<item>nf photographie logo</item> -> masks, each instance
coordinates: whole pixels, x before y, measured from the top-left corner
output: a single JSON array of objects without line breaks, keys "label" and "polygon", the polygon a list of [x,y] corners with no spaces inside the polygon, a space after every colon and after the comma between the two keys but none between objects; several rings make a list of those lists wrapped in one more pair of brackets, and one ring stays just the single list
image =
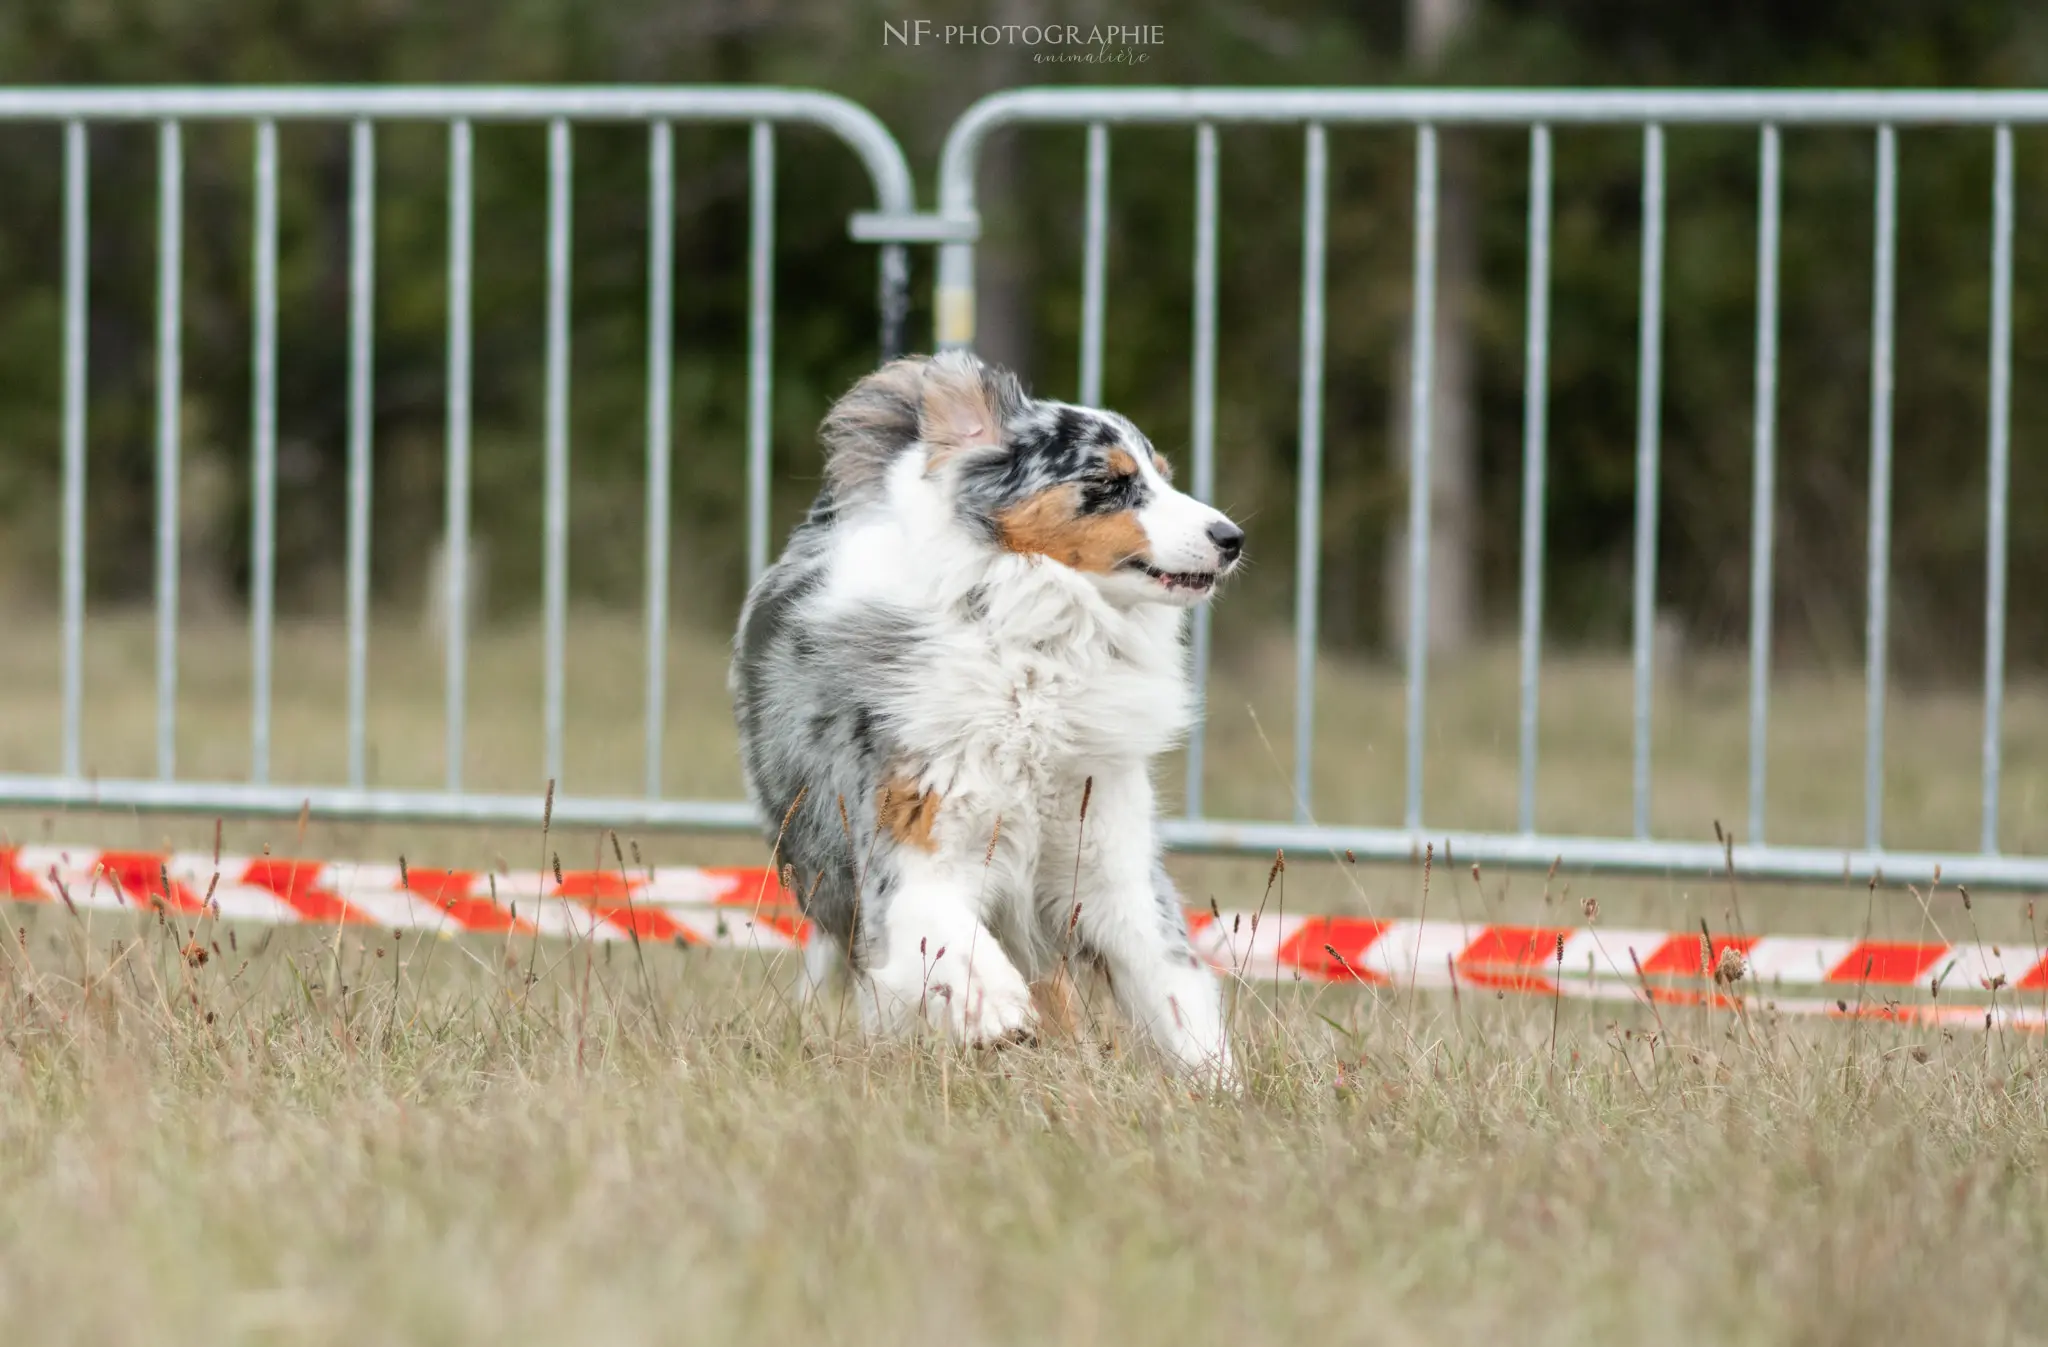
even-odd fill
[{"label": "nf photographie logo", "polygon": [[1014,46],[1033,48],[1033,61],[1048,64],[1144,64],[1151,55],[1145,48],[1165,45],[1164,25],[1116,25],[940,24],[922,18],[883,23],[883,46],[989,47]]}]

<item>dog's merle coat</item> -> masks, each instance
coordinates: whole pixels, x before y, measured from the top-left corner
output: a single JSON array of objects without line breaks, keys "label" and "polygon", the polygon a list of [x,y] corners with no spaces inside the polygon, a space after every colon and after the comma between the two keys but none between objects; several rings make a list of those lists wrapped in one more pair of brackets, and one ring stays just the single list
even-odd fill
[{"label": "dog's merle coat", "polygon": [[852,974],[863,1015],[880,1029],[928,1018],[975,1042],[1030,1032],[1037,1021],[1029,990],[1069,957],[1105,972],[1118,1002],[1182,1067],[1229,1074],[1215,980],[1191,953],[1180,900],[1159,861],[1149,763],[1185,730],[1192,712],[1183,656],[1184,612],[1236,564],[1243,535],[1224,516],[1172,488],[1165,463],[1131,422],[1113,413],[1029,398],[1013,377],[962,354],[895,362],[858,383],[825,418],[826,485],[779,560],[754,587],[742,616],[732,675],[747,782],[805,910]]}]

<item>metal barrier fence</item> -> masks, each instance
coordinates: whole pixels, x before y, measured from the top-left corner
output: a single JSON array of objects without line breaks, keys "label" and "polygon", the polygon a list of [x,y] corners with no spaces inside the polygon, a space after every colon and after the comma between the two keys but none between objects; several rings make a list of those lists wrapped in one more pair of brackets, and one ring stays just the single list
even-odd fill
[{"label": "metal barrier fence", "polygon": [[[1015,90],[981,100],[952,126],[945,144],[936,214],[918,214],[901,149],[872,114],[834,95],[768,88],[0,91],[0,120],[64,124],[63,658],[62,772],[0,776],[0,804],[500,823],[538,822],[543,802],[464,790],[464,542],[468,538],[471,122],[544,120],[548,125],[543,712],[546,775],[560,779],[564,691],[571,124],[591,119],[650,125],[650,235],[648,318],[645,798],[605,799],[563,794],[552,811],[564,823],[752,830],[758,822],[746,803],[663,797],[659,766],[667,624],[672,121],[751,124],[746,553],[751,577],[767,559],[775,125],[803,122],[838,136],[868,171],[878,209],[851,222],[852,237],[880,245],[880,322],[884,355],[901,350],[908,281],[906,245],[939,245],[936,314],[940,346],[970,346],[973,336],[977,155],[995,128],[1024,122],[1088,126],[1080,397],[1101,396],[1110,125],[1183,124],[1196,128],[1193,490],[1214,490],[1218,124],[1259,123],[1305,127],[1293,821],[1224,821],[1205,816],[1202,737],[1189,750],[1186,816],[1167,821],[1167,841],[1184,850],[1319,853],[1408,861],[1433,840],[1485,864],[1642,872],[1716,872],[1725,862],[1721,847],[1649,836],[1651,708],[1666,124],[1750,125],[1760,130],[1748,841],[1732,848],[1742,875],[1816,881],[1882,875],[1924,881],[2048,888],[2048,858],[1996,854],[2009,458],[2014,125],[2048,123],[2048,94],[1379,91],[1379,90]],[[1993,129],[1995,145],[1982,839],[1978,855],[1886,852],[1881,844],[1898,126],[1974,125]],[[1770,846],[1764,842],[1774,487],[1780,126],[1861,125],[1877,131],[1864,844],[1858,849]],[[1534,831],[1542,602],[1552,125],[1639,124],[1645,136],[1634,581],[1634,836],[1545,836]],[[1424,827],[1424,726],[1439,126],[1526,126],[1531,137],[1522,560],[1518,833],[1480,833]],[[1312,822],[1313,663],[1318,639],[1327,125],[1413,125],[1417,155],[1410,384],[1405,804],[1400,828],[1320,826]],[[412,119],[449,124],[447,781],[435,792],[370,788],[365,781],[374,125]],[[272,785],[268,780],[272,591],[275,579],[276,121],[352,122],[347,559],[349,783],[343,788]],[[182,122],[237,120],[256,124],[254,518],[252,520],[252,764],[248,783],[175,779]],[[157,780],[87,780],[81,759],[88,125],[106,120],[158,122]],[[1193,657],[1205,684],[1209,641],[1207,615],[1197,615]]]},{"label": "metal barrier fence", "polygon": [[[1087,126],[1080,400],[1100,398],[1111,125],[1192,125],[1196,138],[1192,489],[1206,498],[1215,482],[1217,125],[1292,124],[1305,127],[1295,638],[1294,821],[1239,823],[1204,816],[1201,729],[1188,748],[1185,815],[1165,824],[1170,843],[1189,850],[1324,853],[1346,849],[1362,859],[1411,860],[1433,839],[1461,858],[1496,865],[1647,872],[1718,872],[1726,862],[1750,877],[1824,881],[1881,874],[1892,881],[1946,880],[1973,886],[2048,887],[2048,857],[1999,856],[1997,843],[2009,456],[2014,124],[2048,124],[2048,93],[1741,92],[1200,89],[1027,89],[989,95],[960,116],[945,142],[939,181],[941,218],[963,231],[977,226],[976,173],[981,146],[996,128],[1037,122]],[[1987,126],[1994,136],[1987,580],[1981,842],[1975,856],[1886,852],[1881,836],[1892,463],[1891,415],[1898,126]],[[1863,846],[1849,850],[1765,844],[1777,366],[1780,128],[1821,125],[1874,127],[1876,166]],[[1664,126],[1755,126],[1760,130],[1747,840],[1733,848],[1652,838],[1649,821],[1664,230]],[[1542,836],[1534,828],[1538,688],[1542,629],[1552,125],[1637,125],[1643,129],[1643,197],[1633,578],[1633,837]],[[1519,832],[1486,833],[1424,828],[1423,802],[1439,126],[1527,126],[1529,133],[1528,277],[1520,614]],[[1409,490],[1404,813],[1399,829],[1316,826],[1311,789],[1320,540],[1328,125],[1413,125],[1416,157],[1407,457]],[[965,238],[941,246],[936,300],[940,345],[965,348],[974,342],[974,245]],[[1197,613],[1192,660],[1206,686],[1209,616]]]},{"label": "metal barrier fence", "polygon": [[[0,90],[0,121],[60,123],[64,129],[62,580],[62,761],[58,776],[0,775],[0,803],[271,815],[521,822],[541,818],[541,798],[466,792],[462,777],[467,676],[466,631],[471,449],[472,123],[545,122],[548,148],[544,450],[544,765],[549,779],[561,778],[567,600],[570,212],[573,125],[580,122],[645,123],[649,129],[649,327],[647,408],[645,800],[558,799],[554,815],[566,821],[753,828],[746,803],[662,801],[659,772],[668,611],[674,161],[672,123],[727,123],[751,126],[746,450],[749,577],[767,566],[776,125],[809,125],[834,135],[857,155],[874,189],[878,212],[854,217],[854,237],[880,244],[879,312],[883,355],[900,353],[908,295],[907,243],[917,237],[911,174],[896,140],[868,111],[834,94],[772,88],[481,88]],[[446,122],[449,191],[446,446],[446,784],[439,792],[370,789],[366,777],[374,244],[375,136],[378,122]],[[351,129],[346,574],[348,786],[337,788],[274,785],[269,780],[276,490],[278,121],[349,122]],[[183,122],[252,122],[255,130],[255,193],[251,583],[251,766],[246,784],[176,779]],[[82,767],[88,191],[89,126],[138,120],[159,124],[156,464],[156,780],[88,780]]]}]

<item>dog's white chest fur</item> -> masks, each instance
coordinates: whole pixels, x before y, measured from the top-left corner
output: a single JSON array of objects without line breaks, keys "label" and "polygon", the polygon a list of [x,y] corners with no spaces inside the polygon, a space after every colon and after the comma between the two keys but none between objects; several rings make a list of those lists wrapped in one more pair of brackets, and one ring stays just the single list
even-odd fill
[{"label": "dog's white chest fur", "polygon": [[916,697],[903,713],[931,735],[923,743],[951,743],[969,757],[986,757],[988,772],[1019,782],[1060,780],[1103,763],[1141,761],[1168,749],[1188,724],[1188,700],[1180,667],[1179,612],[1160,608],[1135,614],[1113,611],[1075,584],[1070,574],[1026,558],[1007,558],[1006,575],[992,576],[943,609],[942,638],[934,644],[928,696]]},{"label": "dog's white chest fur", "polygon": [[[892,483],[890,514],[850,529],[841,541],[827,602],[886,604],[916,616],[928,637],[918,643],[907,687],[884,711],[905,742],[917,745],[925,760],[913,765],[923,786],[941,792],[937,830],[1028,893],[1039,840],[1050,830],[1079,826],[1079,801],[1086,782],[1117,769],[1136,768],[1178,743],[1193,715],[1182,638],[1186,611],[1154,604],[1126,610],[1107,602],[1084,577],[1040,557],[989,552],[961,536],[960,526],[917,476],[905,470]],[[999,814],[1003,818],[996,857],[986,858]]]}]

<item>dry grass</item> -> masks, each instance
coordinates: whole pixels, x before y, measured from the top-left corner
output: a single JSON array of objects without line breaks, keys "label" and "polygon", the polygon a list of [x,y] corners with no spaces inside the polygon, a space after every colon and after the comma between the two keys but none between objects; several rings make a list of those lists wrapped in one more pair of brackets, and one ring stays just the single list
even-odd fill
[{"label": "dry grass", "polygon": [[[1631,825],[1632,682],[1626,654],[1552,654],[1543,667],[1538,828],[1551,833],[1625,833]],[[1863,700],[1860,668],[1781,672],[1774,682],[1769,797],[1775,842],[1857,845],[1863,838]],[[1701,653],[1662,673],[1655,697],[1653,827],[1660,836],[1710,838],[1716,817],[1732,825],[1746,818],[1746,668],[1739,654]],[[1426,817],[1448,827],[1512,830],[1517,824],[1516,652],[1503,645],[1431,669],[1427,724]],[[1906,849],[1973,848],[1977,840],[1981,699],[1971,685],[1945,690],[1892,689],[1887,740],[1887,843]],[[1210,703],[1209,812],[1223,818],[1291,815],[1292,664],[1284,634],[1224,632]],[[1319,667],[1313,812],[1331,823],[1397,823],[1401,816],[1404,751],[1402,671],[1389,665],[1325,659]],[[643,787],[643,641],[634,616],[578,610],[570,621],[565,786],[583,795],[637,795]],[[488,630],[472,641],[466,780],[476,788],[539,793],[542,656],[537,631],[530,626]],[[410,625],[379,626],[371,639],[369,757],[376,785],[434,788],[443,782],[442,674],[436,644]],[[345,772],[345,641],[334,622],[296,621],[277,633],[272,778],[338,783]],[[85,760],[101,776],[155,775],[154,626],[147,613],[95,614],[88,634]],[[740,785],[724,676],[729,647],[718,634],[680,628],[669,642],[663,780],[672,796],[735,798]],[[185,631],[180,652],[178,771],[190,779],[240,780],[248,772],[248,635],[230,624]],[[6,770],[55,771],[59,762],[59,640],[48,616],[0,613],[8,638],[0,642],[0,762]],[[2048,851],[2048,685],[2015,671],[2006,702],[2001,846],[2010,851]],[[1183,777],[1176,759],[1160,775],[1172,795]]]},{"label": "dry grass", "polygon": [[2031,1041],[1697,1017],[1563,1009],[1553,1053],[1548,1004],[1372,1000],[1338,991],[1239,996],[1234,1021],[1252,1083],[1244,1101],[1195,1099],[1101,1040],[982,1057],[928,1043],[865,1049],[820,1017],[801,1027],[766,968],[669,950],[547,948],[529,992],[524,947],[247,933],[195,966],[186,930],[84,925],[46,907],[0,966],[0,1319],[16,1342],[422,1341],[603,1342],[1701,1341],[1712,1342],[2033,1341],[2048,1321],[2048,1198],[2040,1047]]},{"label": "dry grass", "polygon": [[[1515,1000],[1237,988],[1232,1023],[1251,1081],[1243,1101],[1195,1099],[1106,1035],[986,1058],[928,1043],[872,1048],[786,1004],[787,968],[663,948],[542,946],[531,987],[528,946],[310,931],[192,930],[16,906],[0,965],[0,1319],[9,1342],[1270,1341],[2048,1341],[2048,1061],[2037,1039]],[[1626,671],[1614,661],[1561,662],[1546,671],[1546,827],[1611,830],[1627,816]],[[1513,821],[1512,661],[1489,654],[1432,687],[1431,814],[1483,824]],[[1772,794],[1787,837],[1854,834],[1860,777],[1860,697],[1820,678],[1783,685]],[[1660,706],[1660,822],[1687,836],[1742,814],[1740,673],[1706,660]],[[1399,776],[1398,681],[1382,670],[1327,667],[1318,813],[1384,820]],[[1971,840],[1974,727],[1964,698],[1900,696],[1892,800],[1902,840]],[[580,618],[568,783],[587,793],[634,790],[638,780],[638,665],[630,623]],[[1605,922],[1722,922],[1725,887],[1651,881],[1564,885],[1438,870],[1431,911],[1577,913],[1597,893]],[[1285,773],[1260,740],[1287,743],[1285,682],[1259,651],[1222,670],[1211,793],[1219,812],[1284,812]],[[518,631],[478,643],[472,773],[480,786],[530,789],[538,769],[536,644]],[[1877,894],[1744,892],[1752,924],[1788,928],[2026,932],[2021,904]],[[438,692],[431,650],[408,632],[378,633],[377,779],[430,785],[440,773]],[[227,845],[462,863],[537,863],[542,840],[518,833],[228,823]],[[338,777],[340,642],[332,631],[292,628],[280,647],[279,777]],[[90,758],[105,772],[150,771],[147,624],[114,620],[94,634]],[[678,792],[732,789],[718,643],[677,638],[667,770]],[[188,643],[182,757],[195,776],[243,768],[242,641],[235,634]],[[47,633],[17,623],[0,647],[0,768],[54,766],[56,685]],[[2041,843],[2034,793],[2048,759],[2048,695],[2018,687],[2010,712],[2009,837]],[[1288,908],[1420,905],[1415,875],[1289,864]],[[14,835],[204,846],[212,821],[15,814]],[[1256,906],[1266,865],[1176,863],[1196,896]],[[642,839],[655,859],[756,859],[749,840]],[[584,835],[549,839],[569,865],[597,845]]]},{"label": "dry grass", "polygon": [[[1555,833],[1622,834],[1630,827],[1631,678],[1625,656],[1560,655],[1545,662],[1538,826]],[[1662,836],[1711,839],[1716,820],[1740,832],[1747,814],[1745,672],[1739,656],[1701,655],[1661,678],[1656,701],[1654,823]],[[1787,672],[1774,687],[1770,805],[1773,840],[1854,846],[1862,837],[1863,706],[1859,672]],[[1512,830],[1516,824],[1515,652],[1498,647],[1433,671],[1429,698],[1426,819],[1444,826]],[[1210,706],[1209,812],[1217,817],[1291,816],[1291,663],[1285,639],[1223,631]],[[1893,689],[1889,729],[1887,833],[1894,846],[1973,849],[1978,835],[1980,704],[1968,691]],[[1314,816],[1329,823],[1395,823],[1401,818],[1403,691],[1398,669],[1329,659],[1319,670]],[[578,610],[570,620],[565,788],[583,795],[637,795],[643,788],[642,638],[632,616]],[[535,629],[487,630],[472,643],[466,781],[477,789],[541,793],[541,655]],[[278,631],[272,779],[339,783],[345,774],[345,646],[339,626],[295,621]],[[408,624],[373,632],[369,740],[373,783],[431,789],[443,783],[442,683],[436,645]],[[670,643],[662,780],[673,796],[735,799],[741,789],[724,675],[728,647],[718,635],[680,628]],[[88,634],[85,762],[102,776],[154,775],[153,627],[147,614],[96,613]],[[1696,878],[1610,880],[1491,875],[1438,890],[1437,900],[1527,917],[1573,913],[1591,895],[1612,924],[1730,924],[1725,885]],[[248,642],[242,627],[188,628],[181,645],[178,764],[188,779],[240,780],[248,773]],[[517,831],[314,823],[313,830],[227,821],[228,846],[460,865],[533,864],[536,841]],[[0,663],[0,771],[55,771],[59,762],[59,642],[46,614],[5,617]],[[2048,685],[2015,675],[2007,697],[2002,845],[2011,852],[2048,852]],[[1861,889],[1758,888],[1746,915],[1775,929],[1915,938],[1931,931],[1926,911],[1907,893],[1871,897]],[[142,847],[211,845],[215,820],[0,812],[0,833]],[[1413,911],[1421,900],[1417,876],[1407,868],[1341,873],[1333,866],[1296,864],[1290,871],[1289,909]],[[1174,861],[1196,902],[1249,903],[1263,886],[1267,859]],[[666,862],[758,863],[763,851],[754,837],[641,838],[653,858]],[[1986,936],[2016,940],[2029,933],[2020,903],[1978,905]],[[599,839],[581,834],[558,842],[566,864],[595,855]],[[1175,757],[1158,774],[1169,801],[1178,798],[1183,767]],[[1935,918],[1960,922],[1953,896]]]}]

